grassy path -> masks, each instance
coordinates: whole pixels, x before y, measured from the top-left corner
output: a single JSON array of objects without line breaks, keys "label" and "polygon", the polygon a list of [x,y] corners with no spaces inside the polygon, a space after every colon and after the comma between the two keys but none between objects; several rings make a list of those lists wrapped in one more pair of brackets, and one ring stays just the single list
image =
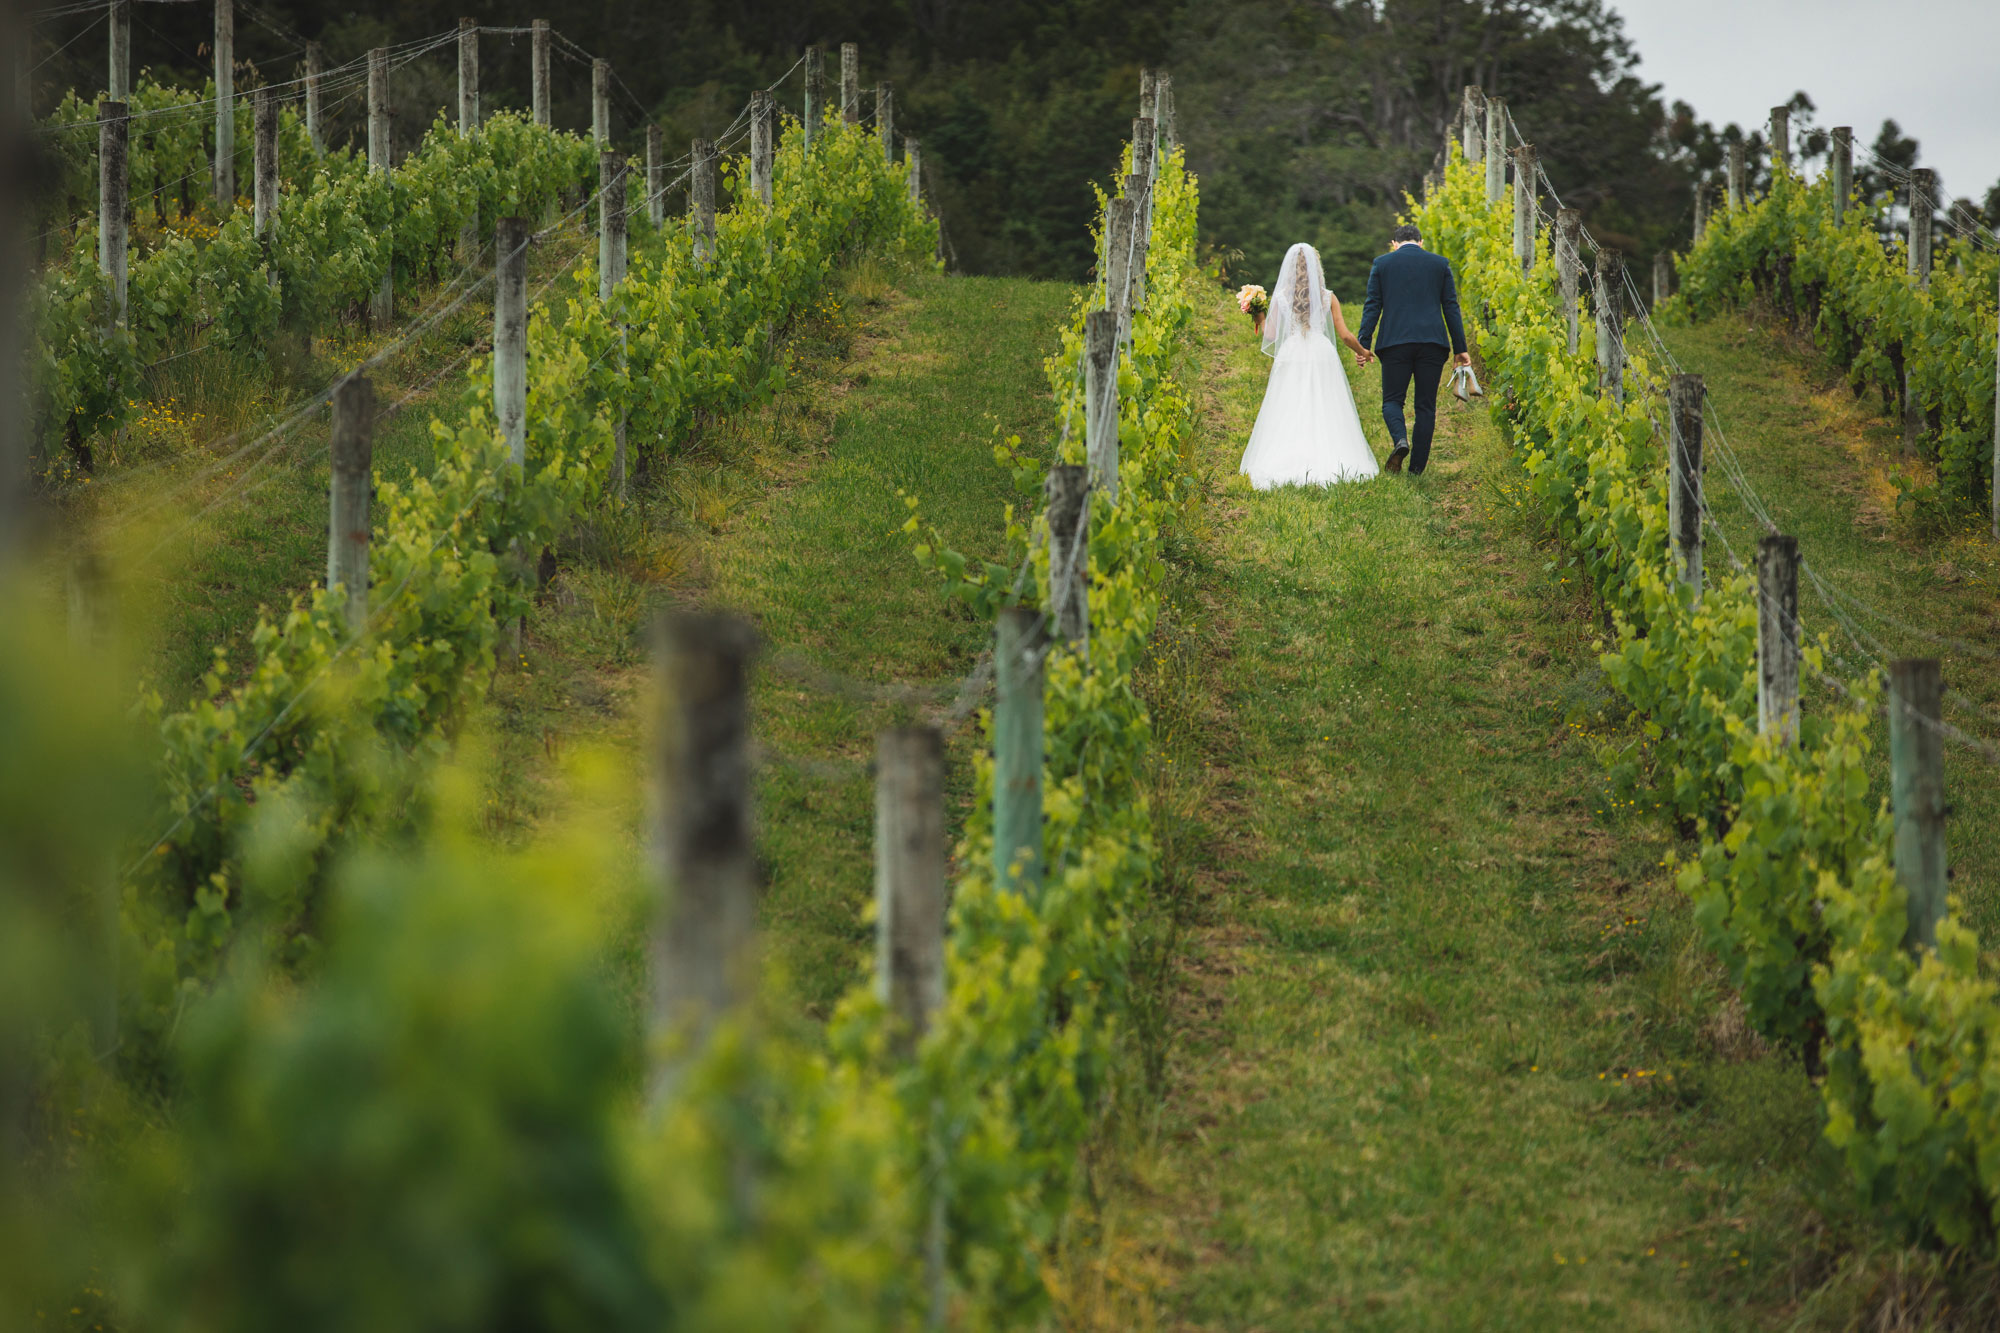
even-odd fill
[{"label": "grassy path", "polygon": [[[1194,770],[1204,831],[1190,866],[1198,892],[1172,1012],[1166,1100],[1154,1144],[1110,1224],[1145,1237],[1170,1273],[1169,1326],[1208,1329],[1721,1329],[1765,1324],[1820,1279],[1828,1181],[1812,1092],[1794,1066],[1743,1038],[1681,901],[1657,867],[1670,835],[1650,811],[1613,808],[1579,716],[1597,699],[1587,602],[1560,579],[1509,501],[1513,477],[1483,412],[1449,413],[1427,477],[1262,495],[1225,485],[1186,559],[1178,629],[1205,644],[1214,706],[1202,727],[1183,730],[1166,760]],[[1262,397],[1264,362],[1226,304],[1208,334],[1208,464],[1228,478]],[[1354,375],[1365,421],[1383,453],[1376,377]]]}]

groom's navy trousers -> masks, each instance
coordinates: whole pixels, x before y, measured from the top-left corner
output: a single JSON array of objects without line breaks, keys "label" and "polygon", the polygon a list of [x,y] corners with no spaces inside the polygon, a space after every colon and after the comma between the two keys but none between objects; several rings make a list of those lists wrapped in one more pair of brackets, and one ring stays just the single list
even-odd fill
[{"label": "groom's navy trousers", "polygon": [[[1382,368],[1383,418],[1393,440],[1407,440],[1411,447],[1406,469],[1413,475],[1425,471],[1434,433],[1437,390],[1449,355],[1447,347],[1434,342],[1402,343],[1376,350]],[[1413,379],[1416,392],[1414,429],[1406,433],[1404,407]]]}]

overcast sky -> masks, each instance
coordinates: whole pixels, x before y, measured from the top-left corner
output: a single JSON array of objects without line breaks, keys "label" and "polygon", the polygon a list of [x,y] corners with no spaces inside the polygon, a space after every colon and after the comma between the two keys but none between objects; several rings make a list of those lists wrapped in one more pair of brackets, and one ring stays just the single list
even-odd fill
[{"label": "overcast sky", "polygon": [[1918,165],[1936,169],[1951,196],[1981,199],[2000,176],[2000,0],[1932,0],[1922,5],[1871,0],[1612,0],[1641,59],[1636,74],[1661,86],[1664,101],[1683,100],[1719,128],[1733,121],[1752,130],[1796,90],[1805,89],[1816,106],[1819,126],[1853,125],[1857,150],[1873,141],[1884,118],[1892,118],[1921,144]]}]

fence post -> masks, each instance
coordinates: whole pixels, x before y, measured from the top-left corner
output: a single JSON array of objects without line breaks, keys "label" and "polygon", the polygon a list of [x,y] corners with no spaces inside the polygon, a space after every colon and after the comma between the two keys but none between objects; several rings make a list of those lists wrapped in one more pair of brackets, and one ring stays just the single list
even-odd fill
[{"label": "fence post", "polygon": [[804,73],[805,99],[802,127],[804,148],[809,153],[820,128],[825,100],[823,54],[821,48],[815,45],[808,47],[805,53],[805,69]]},{"label": "fence post", "polygon": [[611,67],[608,59],[595,58],[592,67],[593,129],[593,142],[600,148],[608,146],[611,135],[610,106],[610,81]]},{"label": "fence post", "polygon": [[[1933,219],[1936,175],[1931,169],[1919,168],[1912,172],[1908,188],[1909,240],[1907,251],[1908,270],[1918,291],[1928,290],[1932,264]],[[1917,394],[1913,360],[1906,348],[1903,363],[1903,451],[1906,456],[1915,456],[1928,429],[1925,406]]]},{"label": "fence post", "polygon": [[919,205],[922,199],[921,186],[921,146],[918,138],[905,136],[905,157],[908,197],[912,205]]},{"label": "fence post", "polygon": [[114,329],[126,323],[128,288],[128,249],[127,220],[129,121],[127,103],[103,100],[97,107],[100,135],[99,265],[111,286],[110,306],[107,313],[107,328]]},{"label": "fence post", "polygon": [[715,246],[715,148],[710,140],[694,140],[692,147],[692,168],[691,199],[695,227],[694,256],[697,262],[705,265],[713,258]]},{"label": "fence post", "polygon": [[551,125],[551,29],[548,20],[536,19],[531,22],[531,95],[532,117],[534,124],[547,128]]},{"label": "fence post", "polygon": [[108,58],[107,101],[124,102],[130,98],[130,0],[112,0],[108,13]]},{"label": "fence post", "polygon": [[1745,177],[1743,144],[1739,141],[1728,143],[1726,150],[1727,172],[1727,200],[1729,212],[1739,212],[1745,207]]},{"label": "fence post", "polygon": [[1595,302],[1597,309],[1596,343],[1599,368],[1599,394],[1622,404],[1624,400],[1622,376],[1624,361],[1622,334],[1624,320],[1621,257],[1617,250],[1599,246],[1595,260]]},{"label": "fence post", "polygon": [[752,194],[762,206],[769,208],[772,202],[773,140],[770,94],[762,89],[752,93],[750,129],[750,169]]},{"label": "fence post", "polygon": [[840,95],[843,124],[858,125],[860,118],[860,97],[858,44],[849,42],[841,44],[841,82]]},{"label": "fence post", "polygon": [[1489,205],[1496,204],[1502,199],[1505,185],[1505,170],[1508,136],[1506,103],[1502,98],[1487,96],[1486,101],[1486,124],[1484,148],[1486,172],[1486,192]]},{"label": "fence post", "polygon": [[218,213],[225,217],[233,210],[235,191],[233,63],[233,0],[214,0],[213,51],[213,75],[216,86],[214,117],[215,151],[213,166],[213,192]]},{"label": "fence post", "polygon": [[1669,536],[1677,579],[1699,596],[1703,581],[1702,518],[1702,466],[1704,379],[1700,374],[1674,374],[1669,383],[1670,440],[1669,445]]},{"label": "fence post", "polygon": [[682,1069],[720,1017],[751,992],[750,957],[758,876],[751,835],[748,679],[757,641],[749,623],[727,614],[672,612],[661,617],[655,628],[656,685],[654,855],[663,898],[651,938],[652,1025],[682,1042],[652,1074],[650,1091],[656,1104],[674,1093]]},{"label": "fence post", "polygon": [[1148,177],[1135,173],[1126,177],[1127,196],[1132,202],[1132,240],[1125,278],[1125,295],[1121,306],[1128,314],[1127,333],[1129,337],[1131,313],[1144,307],[1146,267],[1150,241],[1150,230],[1146,223],[1151,211],[1151,186]]},{"label": "fence post", "polygon": [[1105,230],[1105,308],[1123,316],[1135,207],[1133,199],[1122,195],[1107,202]]},{"label": "fence post", "polygon": [[1153,176],[1155,152],[1155,123],[1151,118],[1140,117],[1133,121],[1131,174],[1138,175],[1150,182]]},{"label": "fence post", "polygon": [[1484,98],[1482,90],[1477,85],[1465,85],[1462,90],[1460,115],[1462,156],[1468,164],[1479,164],[1483,162],[1483,127],[1481,122]]},{"label": "fence post", "polygon": [[462,17],[458,20],[458,131],[463,138],[476,132],[480,121],[479,100],[479,71],[478,24],[474,18]]},{"label": "fence post", "polygon": [[1698,179],[1693,185],[1694,214],[1692,232],[1692,241],[1698,245],[1704,240],[1707,224],[1708,187],[1706,182]]},{"label": "fence post", "polygon": [[624,279],[624,259],[626,255],[626,219],[624,215],[624,177],[627,173],[623,153],[606,150],[598,155],[598,300],[610,300],[613,291]]},{"label": "fence post", "polygon": [[892,164],[894,160],[894,139],[893,135],[894,113],[893,87],[889,81],[878,82],[876,94],[876,127],[881,143],[884,164]]},{"label": "fence post", "polygon": [[1947,872],[1941,719],[1942,669],[1937,659],[1903,659],[1890,663],[1889,724],[1891,772],[1891,804],[1894,827],[1894,869],[1906,893],[1907,915],[1906,947],[1913,953],[1936,946],[1936,929],[1947,908]]},{"label": "fence post", "polygon": [[665,219],[663,129],[657,124],[648,124],[646,134],[646,193],[648,218],[655,229],[662,227]]},{"label": "fence post", "polygon": [[1154,117],[1158,130],[1162,153],[1170,154],[1178,145],[1176,120],[1171,71],[1162,70],[1156,75]]},{"label": "fence post", "polygon": [[1758,609],[1759,731],[1777,735],[1784,746],[1797,744],[1799,728],[1799,672],[1801,660],[1797,576],[1798,566],[1797,539],[1791,536],[1773,535],[1761,539],[1757,559]]},{"label": "fence post", "polygon": [[[254,96],[253,227],[255,235],[268,241],[275,228],[279,201],[279,104],[273,89],[259,88]],[[275,283],[276,275],[274,270],[270,277]]]},{"label": "fence post", "polygon": [[1139,76],[1139,101],[1137,114],[1141,117],[1151,118],[1155,115],[1156,101],[1155,71],[1150,67],[1142,67]]},{"label": "fence post", "polygon": [[1852,127],[1841,126],[1833,129],[1831,135],[1833,158],[1833,207],[1834,219],[1837,226],[1844,223],[1853,186],[1853,168]]},{"label": "fence post", "polygon": [[1117,383],[1120,316],[1116,310],[1090,311],[1085,318],[1085,422],[1086,456],[1092,488],[1104,490],[1114,504],[1118,500],[1120,455],[1118,389]]},{"label": "fence post", "polygon": [[525,466],[525,430],[528,224],[521,217],[503,217],[496,222],[496,283],[494,303],[494,330],[493,391],[496,421],[508,448],[510,461],[517,470]]},{"label": "fence post", "polygon": [[305,54],[304,92],[306,127],[309,140],[315,156],[324,156],[325,146],[321,106],[321,81],[324,65],[323,47],[318,41],[307,43]]},{"label": "fence post", "polygon": [[1772,164],[1775,172],[1781,173],[1790,169],[1789,118],[1789,106],[1776,106],[1770,110],[1771,146]]},{"label": "fence post", "polygon": [[1001,610],[996,631],[996,703],[994,713],[994,877],[999,888],[1036,896],[1042,884],[1042,808],[1044,645],[1041,615],[1027,608],[1011,607]]},{"label": "fence post", "polygon": [[1580,339],[1579,299],[1581,216],[1577,209],[1563,208],[1557,212],[1555,246],[1561,297],[1566,314],[1569,354],[1577,353]]},{"label": "fence post", "polygon": [[894,1049],[903,1060],[914,1054],[944,996],[947,851],[943,794],[944,760],[942,733],[936,727],[920,726],[886,730],[877,735],[875,852],[877,995],[895,1020]]},{"label": "fence post", "polygon": [[1045,514],[1047,523],[1050,561],[1048,615],[1056,639],[1070,644],[1087,645],[1089,633],[1088,589],[1090,477],[1086,466],[1058,465],[1051,467],[1045,479]]},{"label": "fence post", "polygon": [[368,608],[371,519],[372,438],[376,409],[372,384],[358,372],[341,381],[333,393],[333,408],[327,582],[328,589],[342,588],[346,596],[346,619],[351,633],[359,634],[365,628]]},{"label": "fence post", "polygon": [[1670,297],[1672,281],[1671,261],[1667,252],[1662,250],[1655,253],[1653,261],[1653,285],[1652,302],[1655,310]]},{"label": "fence post", "polygon": [[[391,135],[388,78],[388,51],[379,47],[370,50],[368,57],[367,108],[368,120],[368,170],[385,174],[390,169]],[[392,252],[371,305],[371,320],[377,330],[387,329],[393,317],[394,265]]]},{"label": "fence post", "polygon": [[1523,144],[1513,150],[1514,170],[1514,247],[1516,259],[1525,274],[1532,269],[1536,252],[1537,154],[1532,145]]}]

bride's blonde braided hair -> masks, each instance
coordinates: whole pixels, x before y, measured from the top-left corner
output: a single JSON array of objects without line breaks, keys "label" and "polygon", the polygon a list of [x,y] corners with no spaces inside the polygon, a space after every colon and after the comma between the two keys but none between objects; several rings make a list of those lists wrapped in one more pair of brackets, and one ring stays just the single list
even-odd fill
[{"label": "bride's blonde braided hair", "polygon": [[1311,290],[1308,265],[1305,256],[1301,255],[1296,269],[1291,300],[1292,313],[1300,329],[1304,330],[1312,328],[1311,311]]}]

